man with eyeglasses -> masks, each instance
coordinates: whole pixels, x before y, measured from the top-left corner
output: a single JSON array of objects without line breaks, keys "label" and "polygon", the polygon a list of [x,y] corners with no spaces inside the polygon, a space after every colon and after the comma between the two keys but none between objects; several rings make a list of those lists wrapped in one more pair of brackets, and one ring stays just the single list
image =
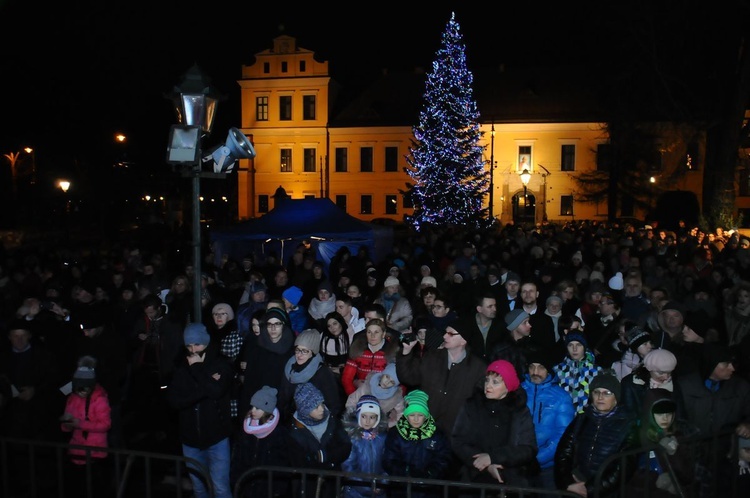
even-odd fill
[{"label": "man with eyeglasses", "polygon": [[[627,449],[633,445],[635,440],[635,415],[618,405],[618,400],[621,394],[620,384],[616,377],[608,373],[600,373],[591,381],[589,403],[573,420],[568,426],[559,441],[555,455],[554,464],[555,481],[558,489],[568,491],[583,496],[607,496],[617,492],[620,486],[621,479],[630,480],[634,467],[634,455],[626,457],[625,467],[623,472],[623,459],[615,459],[603,468],[604,462],[611,456]],[[595,487],[596,474],[601,474],[600,486]]]},{"label": "man with eyeglasses", "polygon": [[293,352],[295,336],[291,326],[289,317],[285,310],[273,306],[267,310],[262,319],[256,347],[246,348],[242,355],[242,360],[246,365],[239,404],[239,411],[240,417],[247,413],[252,395],[264,386],[280,389],[285,364],[294,356]]}]

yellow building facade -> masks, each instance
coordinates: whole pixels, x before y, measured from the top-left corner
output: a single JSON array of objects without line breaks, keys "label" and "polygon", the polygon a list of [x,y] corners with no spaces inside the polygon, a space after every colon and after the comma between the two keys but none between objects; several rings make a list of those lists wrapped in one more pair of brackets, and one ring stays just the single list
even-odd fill
[{"label": "yellow building facade", "polygon": [[[397,125],[341,125],[331,121],[338,87],[329,74],[327,62],[316,61],[312,51],[298,47],[293,37],[283,35],[273,39],[273,48],[255,54],[255,63],[242,66],[241,93],[241,130],[252,140],[257,156],[252,160],[241,160],[238,172],[238,216],[240,220],[261,216],[274,207],[274,195],[281,186],[291,198],[327,197],[351,215],[365,221],[388,218],[398,221],[413,211],[400,194],[411,179],[404,170],[416,122]],[[501,222],[563,222],[577,219],[606,220],[608,206],[605,198],[597,203],[576,202],[577,185],[572,176],[597,169],[597,150],[609,141],[604,122],[528,122],[493,120],[486,122],[480,105],[481,124],[487,169],[491,174],[492,195],[487,196],[486,203],[492,203],[490,213]],[[702,168],[696,168],[685,175],[678,187],[700,194]],[[684,151],[674,147],[664,147],[664,164],[681,164]],[[669,171],[668,167],[654,173],[656,182]],[[525,167],[530,175],[521,176]],[[637,210],[631,215],[642,216]]]}]

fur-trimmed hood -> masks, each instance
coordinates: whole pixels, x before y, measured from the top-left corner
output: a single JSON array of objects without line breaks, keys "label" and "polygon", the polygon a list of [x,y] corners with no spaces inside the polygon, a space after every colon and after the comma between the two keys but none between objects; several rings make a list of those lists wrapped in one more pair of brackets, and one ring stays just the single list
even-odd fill
[{"label": "fur-trimmed hood", "polygon": [[[359,336],[355,337],[349,349],[349,357],[353,359],[358,357],[367,349],[368,345],[366,334],[362,333]],[[389,362],[395,362],[396,356],[399,350],[400,346],[398,343],[391,342],[386,335],[384,344],[381,349]]]}]

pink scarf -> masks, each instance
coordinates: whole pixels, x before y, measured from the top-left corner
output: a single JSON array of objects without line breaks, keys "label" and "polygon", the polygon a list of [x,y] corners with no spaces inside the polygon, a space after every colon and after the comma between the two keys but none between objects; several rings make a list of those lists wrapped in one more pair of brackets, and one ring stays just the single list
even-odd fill
[{"label": "pink scarf", "polygon": [[260,439],[266,437],[275,429],[278,424],[279,418],[279,413],[277,408],[274,408],[271,418],[267,422],[260,426],[258,421],[249,416],[245,418],[243,426],[244,431],[248,434],[255,436]]}]

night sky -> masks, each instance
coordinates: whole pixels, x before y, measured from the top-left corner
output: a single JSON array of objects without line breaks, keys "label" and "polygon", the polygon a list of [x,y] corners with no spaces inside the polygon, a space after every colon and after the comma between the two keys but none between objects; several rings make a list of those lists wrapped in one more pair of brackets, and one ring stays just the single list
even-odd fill
[{"label": "night sky", "polygon": [[[3,91],[0,126],[0,152],[5,153],[29,145],[36,147],[38,168],[65,169],[73,162],[96,163],[98,151],[109,152],[115,131],[128,135],[131,158],[162,165],[170,125],[176,120],[165,95],[194,62],[198,64],[228,98],[219,108],[215,129],[216,141],[232,126],[240,126],[239,85],[242,64],[253,63],[254,54],[271,47],[273,38],[282,32],[297,38],[297,45],[314,51],[318,60],[328,60],[333,77],[345,85],[362,86],[385,68],[393,70],[421,67],[429,70],[445,26],[454,10],[467,46],[467,58],[470,70],[496,68],[501,65],[584,64],[590,69],[583,78],[600,78],[613,53],[627,53],[630,49],[622,43],[647,8],[660,22],[647,28],[665,32],[673,28],[671,18],[684,23],[684,12],[699,0],[656,2],[647,1],[579,2],[549,5],[537,2],[458,2],[454,9],[424,2],[377,2],[335,9],[313,2],[297,11],[291,2],[214,1],[122,2],[82,1],[40,3],[27,0],[0,0],[0,75]],[[708,25],[695,30],[696,37],[715,36]],[[195,14],[184,11],[195,4]]]}]

